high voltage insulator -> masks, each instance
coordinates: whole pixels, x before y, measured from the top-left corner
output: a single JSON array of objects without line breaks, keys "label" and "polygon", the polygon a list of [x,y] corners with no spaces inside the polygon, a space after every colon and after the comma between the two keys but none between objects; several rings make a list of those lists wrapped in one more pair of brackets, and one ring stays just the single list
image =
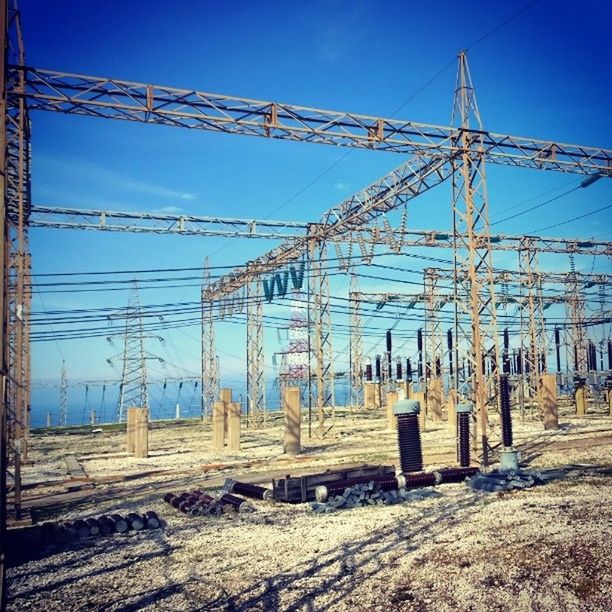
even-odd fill
[{"label": "high voltage insulator", "polygon": [[557,326],[554,330],[556,356],[557,372],[561,372],[561,367],[560,344],[560,331]]},{"label": "high voltage insulator", "polygon": [[603,176],[600,174],[596,174],[587,177],[583,179],[580,185],[581,188],[585,188],[591,185],[599,180]]},{"label": "high voltage insulator", "polygon": [[375,375],[378,382],[382,381],[381,380],[381,357],[380,355],[376,355],[375,362]]},{"label": "high voltage insulator", "polygon": [[396,379],[397,381],[401,381],[403,377],[402,374],[402,364],[401,359],[398,358],[396,362]]},{"label": "high voltage insulator", "polygon": [[612,340],[608,340],[607,342],[608,360],[608,369],[612,371]]},{"label": "high voltage insulator", "polygon": [[417,329],[417,340],[418,362],[418,369],[417,373],[418,379],[423,379],[423,346],[422,329]]},{"label": "high voltage insulator", "polygon": [[392,378],[392,335],[391,330],[387,330],[386,335],[386,346],[387,352],[386,350],[387,366],[387,375],[389,380],[393,379]]},{"label": "high voltage insulator", "polygon": [[508,328],[505,328],[503,334],[503,349],[502,358],[503,360],[502,365],[503,373],[510,374],[509,347],[509,333]]},{"label": "high voltage insulator", "polygon": [[448,349],[449,369],[449,373],[452,378],[453,374],[454,374],[453,369],[453,336],[452,331],[450,328],[447,332],[447,345]]},{"label": "high voltage insulator", "polygon": [[[412,374],[413,376],[411,361],[408,357],[406,360],[406,380],[411,382],[412,378]],[[610,350],[610,345],[609,347],[609,352]]]},{"label": "high voltage insulator", "polygon": [[370,359],[366,364],[365,373],[367,382],[371,382],[372,380],[372,364]]}]

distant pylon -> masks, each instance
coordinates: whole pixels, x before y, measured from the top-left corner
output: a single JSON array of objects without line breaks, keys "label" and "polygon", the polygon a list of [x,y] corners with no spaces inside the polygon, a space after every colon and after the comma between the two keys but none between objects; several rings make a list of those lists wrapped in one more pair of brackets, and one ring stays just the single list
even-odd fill
[{"label": "distant pylon", "polygon": [[67,425],[67,396],[68,384],[67,379],[66,364],[64,360],[62,362],[61,376],[59,396],[59,425],[63,426]]},{"label": "distant pylon", "polygon": [[135,280],[129,296],[125,319],[125,326],[122,376],[119,395],[116,419],[120,422],[125,420],[127,414],[126,410],[130,407],[149,407],[146,379],[146,362],[142,322],[142,315],[137,284]]}]

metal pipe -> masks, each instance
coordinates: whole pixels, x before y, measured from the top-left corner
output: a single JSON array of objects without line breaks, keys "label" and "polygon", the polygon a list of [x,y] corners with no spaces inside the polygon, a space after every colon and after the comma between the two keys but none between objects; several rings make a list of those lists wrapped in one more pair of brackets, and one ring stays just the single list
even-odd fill
[{"label": "metal pipe", "polygon": [[253,499],[264,500],[272,499],[272,490],[267,488],[249,483],[240,482],[228,479],[224,488],[225,493],[234,493],[248,497]]}]

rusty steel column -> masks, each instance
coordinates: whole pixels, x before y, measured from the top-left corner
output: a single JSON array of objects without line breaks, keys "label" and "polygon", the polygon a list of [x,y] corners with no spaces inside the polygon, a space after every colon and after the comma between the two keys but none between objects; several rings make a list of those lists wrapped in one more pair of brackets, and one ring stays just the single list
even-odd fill
[{"label": "rusty steel column", "polygon": [[214,322],[213,315],[213,301],[205,299],[205,291],[211,281],[210,270],[207,257],[204,262],[203,271],[201,315],[201,330],[202,358],[201,377],[202,409],[202,418],[213,416],[213,407],[215,402],[219,400],[219,384],[216,351]]},{"label": "rusty steel column", "polygon": [[[311,240],[309,256],[310,260],[310,294],[312,301],[310,327],[315,339],[311,343],[314,348],[316,363],[315,373],[316,379],[316,398],[311,398],[312,403],[317,409],[317,434],[320,439],[329,435],[333,430],[335,420],[334,389],[332,362],[331,329],[331,317],[329,297],[329,281],[326,258],[327,250],[325,241]],[[311,384],[311,392],[315,390]]]},{"label": "rusty steel column", "polygon": [[364,406],[363,358],[362,328],[360,308],[361,302],[358,290],[358,282],[356,276],[352,274],[350,284],[349,302],[350,316],[350,357],[351,361],[350,365],[351,405],[359,409]]},{"label": "rusty steel column", "polygon": [[541,388],[540,373],[540,356],[546,353],[546,337],[544,323],[542,292],[542,281],[538,266],[538,253],[534,245],[535,239],[531,237],[524,237],[521,241],[521,246],[519,252],[519,273],[521,292],[524,301],[522,306],[528,308],[528,321],[527,330],[522,324],[521,329],[521,346],[524,359],[523,365],[529,400],[532,411],[535,403],[540,401]]},{"label": "rusty steel column", "polygon": [[265,404],[264,371],[262,294],[260,280],[257,279],[247,284],[246,314],[247,360],[247,422],[250,427],[259,428],[265,426]]},{"label": "rusty steel column", "polygon": [[463,381],[457,376],[457,392],[474,404],[478,421],[483,464],[488,465],[489,444],[488,439],[488,408],[495,405],[496,399],[489,393],[497,386],[492,383],[496,373],[492,368],[487,372],[484,367],[486,356],[492,357],[499,364],[497,341],[494,283],[491,256],[490,235],[482,124],[470,75],[465,52],[460,52],[454,102],[452,123],[456,128],[453,137],[454,146],[460,154],[452,159],[453,166],[452,181],[453,205],[455,303],[455,322],[456,362],[459,368],[459,352],[463,352],[472,372]]}]

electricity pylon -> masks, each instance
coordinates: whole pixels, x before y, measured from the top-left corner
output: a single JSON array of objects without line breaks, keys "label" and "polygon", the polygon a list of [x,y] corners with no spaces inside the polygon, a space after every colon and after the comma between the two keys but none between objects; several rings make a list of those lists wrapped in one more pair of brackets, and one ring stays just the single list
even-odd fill
[{"label": "electricity pylon", "polygon": [[67,425],[67,396],[68,384],[67,379],[66,364],[64,360],[62,361],[61,378],[59,396],[59,425],[63,426]]},{"label": "electricity pylon", "polygon": [[129,296],[128,304],[125,314],[125,325],[123,359],[123,365],[116,419],[119,423],[125,419],[127,414],[126,410],[130,407],[149,407],[147,385],[146,360],[150,358],[163,362],[161,358],[146,354],[144,346],[145,335],[144,337],[142,322],[142,315],[137,284],[135,280]]}]

